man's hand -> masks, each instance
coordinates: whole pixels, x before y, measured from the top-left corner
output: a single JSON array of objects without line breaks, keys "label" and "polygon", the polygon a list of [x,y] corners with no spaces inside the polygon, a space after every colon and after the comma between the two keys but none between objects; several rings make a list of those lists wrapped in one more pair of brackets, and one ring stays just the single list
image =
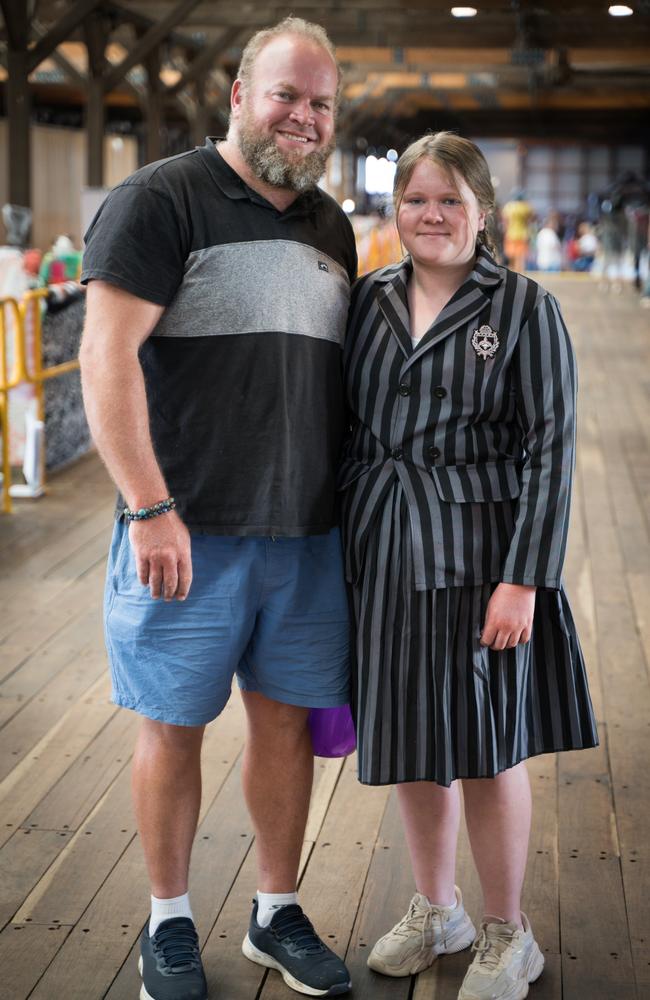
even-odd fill
[{"label": "man's hand", "polygon": [[155,599],[163,596],[166,601],[175,599],[183,601],[187,597],[192,580],[191,543],[189,531],[177,514],[172,511],[147,520],[130,522],[129,531],[129,540],[135,556],[138,578],[143,585],[149,586],[151,597]]},{"label": "man's hand", "polygon": [[500,583],[495,589],[487,605],[485,621],[480,638],[480,643],[496,651],[514,647],[521,643],[530,641],[535,604],[536,587],[504,583]]}]

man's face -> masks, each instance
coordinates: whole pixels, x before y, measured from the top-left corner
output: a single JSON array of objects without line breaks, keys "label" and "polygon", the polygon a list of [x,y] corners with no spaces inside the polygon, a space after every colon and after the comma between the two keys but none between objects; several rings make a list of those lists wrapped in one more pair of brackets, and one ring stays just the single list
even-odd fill
[{"label": "man's face", "polygon": [[246,89],[238,81],[234,84],[232,105],[238,145],[245,160],[255,175],[267,184],[300,192],[315,186],[324,171],[327,160],[334,147],[334,129],[337,71],[331,56],[318,44],[300,36],[286,35],[272,40],[259,53]]}]

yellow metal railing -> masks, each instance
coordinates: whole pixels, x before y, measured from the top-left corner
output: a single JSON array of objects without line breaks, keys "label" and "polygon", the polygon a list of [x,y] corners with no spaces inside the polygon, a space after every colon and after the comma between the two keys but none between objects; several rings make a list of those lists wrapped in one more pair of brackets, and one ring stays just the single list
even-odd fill
[{"label": "yellow metal railing", "polygon": [[[12,509],[10,490],[11,482],[9,392],[24,383],[34,384],[36,399],[36,416],[39,421],[44,421],[44,381],[80,368],[77,359],[44,368],[42,362],[42,318],[41,300],[47,296],[47,289],[37,289],[26,293],[20,302],[12,298],[0,299],[0,431],[2,439],[2,511],[9,514]],[[9,340],[12,336],[12,359],[11,372],[8,372]],[[41,455],[41,482],[44,482],[44,448]],[[13,318],[12,324],[7,323],[8,314]]]}]

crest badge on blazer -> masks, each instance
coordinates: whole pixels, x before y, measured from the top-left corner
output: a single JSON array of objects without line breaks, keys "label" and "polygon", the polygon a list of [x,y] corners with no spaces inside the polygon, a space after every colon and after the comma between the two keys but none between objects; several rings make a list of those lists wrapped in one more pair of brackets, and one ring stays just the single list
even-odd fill
[{"label": "crest badge on blazer", "polygon": [[494,357],[500,344],[497,332],[491,328],[488,324],[483,324],[473,332],[471,340],[472,345],[477,355],[485,360]]}]

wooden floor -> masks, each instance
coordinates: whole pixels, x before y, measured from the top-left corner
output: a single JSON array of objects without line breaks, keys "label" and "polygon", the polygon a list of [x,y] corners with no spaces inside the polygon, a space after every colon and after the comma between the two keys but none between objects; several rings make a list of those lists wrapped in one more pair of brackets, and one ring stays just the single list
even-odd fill
[{"label": "wooden floor", "polygon": [[[110,704],[100,625],[103,568],[111,524],[112,490],[96,457],[89,457],[51,480],[50,496],[36,503],[18,502],[14,516],[0,516],[0,992],[2,1000],[134,1000],[138,993],[137,939],[148,912],[148,889],[129,800],[129,765],[137,719]],[[643,1000],[650,997],[650,682],[650,318],[631,291],[613,297],[598,291],[590,279],[558,277],[545,282],[560,298],[577,350],[580,367],[580,434],[567,583],[588,663],[601,740],[600,749],[529,761],[535,807],[524,904],[546,958],[546,971],[529,995],[536,1000]],[[447,957],[415,981],[385,979],[368,972],[364,961],[373,942],[404,910],[414,889],[392,794],[385,788],[361,788],[355,780],[355,760],[319,762],[302,862],[300,899],[328,943],[347,959],[354,981],[353,996],[365,1000],[454,1000],[469,955]],[[204,804],[193,859],[192,897],[209,981],[220,1000],[279,1000],[293,996],[276,973],[266,974],[240,953],[255,884],[251,829],[238,787],[243,734],[242,708],[236,695],[206,738]],[[480,918],[480,892],[463,834],[458,877],[471,915]]]}]

